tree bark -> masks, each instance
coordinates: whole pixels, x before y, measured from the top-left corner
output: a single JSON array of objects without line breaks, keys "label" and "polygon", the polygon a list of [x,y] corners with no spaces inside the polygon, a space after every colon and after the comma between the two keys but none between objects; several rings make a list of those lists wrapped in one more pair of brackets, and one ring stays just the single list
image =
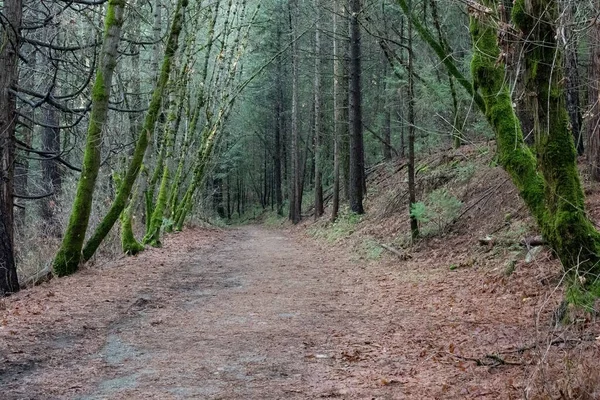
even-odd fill
[{"label": "tree bark", "polygon": [[[589,77],[588,100],[589,108],[586,113],[588,116],[586,127],[587,145],[586,150],[590,174],[593,180],[600,181],[600,18],[596,18],[590,29],[590,56]],[[596,9],[600,8],[600,0],[595,0]]]},{"label": "tree bark", "polygon": [[560,19],[562,46],[565,57],[564,63],[566,82],[566,104],[571,126],[570,126],[578,155],[584,154],[584,146],[582,134],[582,115],[580,103],[580,82],[578,66],[578,40],[573,28],[576,6],[571,0],[561,0],[561,6]]},{"label": "tree bark", "polygon": [[60,248],[54,259],[53,264],[54,273],[59,276],[71,274],[77,270],[81,260],[81,253],[89,221],[95,185],[100,166],[101,147],[103,128],[106,121],[111,90],[113,73],[117,62],[117,50],[120,38],[125,4],[125,0],[109,0],[105,20],[105,31],[96,78],[92,93],[92,106],[82,169],[68,226]]},{"label": "tree bark", "polygon": [[320,27],[320,7],[319,0],[315,0],[314,3],[316,11],[315,36],[315,44],[314,48],[315,54],[314,83],[314,105],[315,121],[314,125],[315,145],[315,152],[314,156],[315,168],[315,220],[324,214],[322,175],[323,152],[322,145],[322,110],[321,104],[322,100],[321,93],[322,89],[321,80],[321,50]]},{"label": "tree bark", "polygon": [[[274,152],[273,156],[274,168],[274,192],[278,215],[283,215],[282,173],[282,158],[283,154],[282,143],[283,119],[283,104],[282,63],[283,61],[281,56],[277,58],[276,65],[276,111],[276,116],[274,138]],[[281,51],[281,38],[282,34],[280,24],[278,24],[277,31],[277,45],[278,51]]]},{"label": "tree bark", "polygon": [[22,18],[22,0],[6,0],[2,9],[3,22],[1,31],[3,38],[0,50],[0,179],[0,297],[18,291],[19,287],[14,256],[13,231],[14,217],[13,208],[14,162],[15,157],[14,136],[17,117],[16,112],[16,97],[10,90],[16,85],[18,78],[18,56],[20,45],[20,34]]},{"label": "tree bark", "polygon": [[[408,65],[408,84],[407,88],[408,106],[408,180],[409,202],[409,210],[411,233],[411,238],[414,240],[419,237],[419,230],[418,221],[411,211],[416,201],[415,166],[415,113],[414,74],[414,63],[413,40],[412,24],[408,24],[407,35]],[[413,0],[408,0],[409,9]]]},{"label": "tree bark", "polygon": [[[53,237],[60,237],[62,233],[58,217],[58,197],[60,193],[62,184],[61,171],[59,162],[52,158],[41,161],[42,171],[42,177],[45,193],[54,193],[48,198],[43,200],[41,206],[41,216],[46,227],[45,233]],[[44,127],[42,130],[42,150],[55,157],[60,155],[60,128]],[[45,124],[58,127],[60,123],[59,114],[55,109],[48,107],[44,109],[45,117]]]},{"label": "tree bark", "polygon": [[292,99],[291,122],[291,182],[289,219],[295,224],[299,223],[301,219],[301,204],[302,202],[300,190],[301,179],[300,175],[301,171],[300,164],[298,114],[298,82],[299,78],[298,63],[299,56],[298,51],[296,24],[298,23],[298,7],[297,0],[291,0],[289,5],[290,9],[289,11],[290,29],[292,44]]},{"label": "tree bark", "polygon": [[361,82],[361,41],[360,26],[358,21],[358,17],[361,11],[361,0],[350,0],[351,13],[350,20],[350,103],[350,180],[349,198],[350,209],[357,214],[363,214],[364,161],[363,140],[362,113]]},{"label": "tree bark", "polygon": [[343,129],[344,123],[341,119],[342,115],[341,108],[341,91],[342,93],[341,75],[343,72],[343,63],[338,36],[339,14],[340,13],[339,0],[333,0],[333,93],[334,132],[334,177],[331,221],[335,222],[338,216],[340,199],[340,171],[341,141],[346,131]]}]

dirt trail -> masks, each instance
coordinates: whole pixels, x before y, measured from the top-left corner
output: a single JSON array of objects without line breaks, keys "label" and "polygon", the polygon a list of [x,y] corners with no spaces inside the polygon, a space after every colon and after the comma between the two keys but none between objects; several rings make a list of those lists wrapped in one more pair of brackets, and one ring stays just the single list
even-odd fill
[{"label": "dirt trail", "polygon": [[[323,251],[315,242],[292,233],[251,227],[223,231],[190,231],[169,237],[163,249],[146,251],[136,258],[129,258],[31,289],[6,300],[0,314],[0,398],[9,399],[316,399],[320,398],[377,399],[520,398],[518,378],[525,372],[518,366],[480,367],[455,355],[463,349],[474,355],[526,344],[533,338],[505,312],[486,310],[486,303],[476,306],[447,279],[447,270],[432,268],[422,271],[410,266],[390,271],[389,266],[366,264],[336,251]],[[481,284],[481,276],[464,274],[465,294]],[[491,306],[499,295],[512,302],[507,294],[488,295]]]}]

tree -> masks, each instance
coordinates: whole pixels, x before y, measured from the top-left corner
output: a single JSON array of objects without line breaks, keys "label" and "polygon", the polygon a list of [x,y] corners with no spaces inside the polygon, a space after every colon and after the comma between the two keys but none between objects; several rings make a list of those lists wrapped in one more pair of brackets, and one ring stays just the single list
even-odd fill
[{"label": "tree", "polygon": [[584,154],[584,145],[582,133],[582,115],[580,103],[580,84],[578,60],[579,60],[578,49],[578,41],[573,28],[575,22],[576,4],[568,0],[559,0],[560,11],[559,26],[557,30],[561,32],[560,39],[564,55],[564,72],[566,80],[565,90],[566,94],[566,105],[569,116],[570,126],[578,155]]},{"label": "tree", "polygon": [[[409,210],[411,233],[412,240],[415,240],[419,235],[419,228],[417,219],[413,212],[413,208],[416,203],[415,148],[415,104],[414,81],[414,66],[413,35],[412,26],[410,23],[407,31],[408,71],[408,84],[407,88],[408,106],[408,179],[409,205]],[[412,0],[408,0],[409,9],[412,9]]]},{"label": "tree", "polygon": [[2,40],[0,44],[0,93],[0,245],[0,297],[18,291],[19,287],[15,264],[13,236],[13,192],[15,152],[14,143],[14,135],[17,117],[16,110],[16,97],[13,91],[18,79],[18,57],[20,46],[20,38],[22,15],[22,0],[8,0],[3,3],[2,14]]},{"label": "tree", "polygon": [[117,62],[117,50],[120,39],[125,4],[124,0],[109,0],[107,8],[104,26],[104,34],[99,64],[92,94],[92,109],[88,129],[84,159],[81,175],[68,226],[60,248],[54,259],[53,264],[54,273],[59,276],[69,275],[76,271],[81,260],[81,253],[89,221],[94,191],[100,165],[101,148],[103,128],[107,118],[108,108],[112,85],[112,78]]},{"label": "tree", "polygon": [[334,223],[338,216],[340,200],[340,185],[341,143],[346,132],[344,128],[346,124],[342,121],[341,98],[344,85],[342,85],[343,61],[340,49],[340,40],[338,36],[340,7],[338,0],[334,0],[333,3],[333,63],[333,102],[334,124],[334,178],[333,189],[332,212],[331,219]]},{"label": "tree", "polygon": [[319,0],[315,0],[314,3],[316,12],[315,35],[315,42],[314,46],[315,54],[314,81],[314,125],[315,145],[314,154],[315,176],[315,220],[324,214],[323,193],[323,187],[322,182],[323,174],[322,170],[323,164],[323,135],[322,131],[323,127],[322,120],[322,98],[321,93],[322,89],[321,80],[321,62],[320,13],[320,7]]},{"label": "tree", "polygon": [[363,126],[362,115],[361,82],[361,39],[360,26],[358,20],[361,9],[361,0],[350,0],[350,91],[350,176],[349,197],[350,209],[357,214],[363,214],[364,210],[363,206],[364,170]]},{"label": "tree", "polygon": [[[283,111],[283,89],[282,85],[283,75],[283,62],[282,57],[280,54],[276,60],[276,85],[275,126],[274,130],[273,171],[274,177],[273,181],[274,189],[274,194],[278,215],[283,215],[283,204],[282,181],[283,174],[282,167],[282,161],[285,163],[283,155]],[[278,54],[282,49],[281,39],[282,35],[280,23],[277,24],[277,31],[276,35],[277,41],[277,48]]]},{"label": "tree", "polygon": [[298,66],[299,60],[296,25],[298,20],[298,7],[297,0],[290,0],[289,5],[289,11],[290,33],[292,44],[292,94],[291,127],[291,161],[290,202],[289,219],[296,225],[301,219],[302,192],[301,194],[300,144],[298,118],[299,107],[298,104],[298,84],[299,75]]},{"label": "tree", "polygon": [[471,19],[471,34],[474,45],[474,54],[471,67],[474,81],[485,102],[486,117],[496,134],[499,162],[508,172],[537,223],[544,237],[562,262],[564,270],[572,278],[568,297],[576,302],[587,301],[600,294],[600,285],[596,277],[600,272],[600,236],[585,213],[584,196],[576,164],[576,153],[569,124],[562,84],[563,75],[556,40],[555,23],[558,11],[558,2],[553,0],[516,0],[512,12],[512,20],[527,42],[528,51],[524,52],[525,84],[531,95],[531,99],[539,113],[535,117],[535,153],[524,143],[519,121],[516,116],[508,85],[504,78],[505,71],[498,40],[499,34],[490,2],[485,2],[483,8],[470,7]]},{"label": "tree", "polygon": [[[589,108],[586,113],[588,117],[586,125],[586,132],[587,142],[586,153],[591,176],[596,181],[600,181],[600,24],[596,18],[596,23],[592,24],[590,28],[590,54],[589,77],[588,100]],[[595,0],[596,10],[600,6],[600,0]]]}]

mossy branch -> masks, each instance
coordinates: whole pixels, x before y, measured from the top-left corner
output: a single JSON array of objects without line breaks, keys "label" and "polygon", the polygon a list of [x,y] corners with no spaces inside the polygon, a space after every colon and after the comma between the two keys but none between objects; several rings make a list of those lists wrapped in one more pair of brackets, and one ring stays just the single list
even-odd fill
[{"label": "mossy branch", "polygon": [[483,99],[474,88],[473,83],[463,74],[462,74],[453,61],[452,56],[444,45],[436,40],[434,36],[411,11],[406,0],[397,0],[398,3],[406,17],[408,18],[410,23],[415,27],[420,36],[435,53],[443,64],[444,64],[448,71],[467,92],[473,99],[475,103],[481,111],[485,113],[485,103]]}]

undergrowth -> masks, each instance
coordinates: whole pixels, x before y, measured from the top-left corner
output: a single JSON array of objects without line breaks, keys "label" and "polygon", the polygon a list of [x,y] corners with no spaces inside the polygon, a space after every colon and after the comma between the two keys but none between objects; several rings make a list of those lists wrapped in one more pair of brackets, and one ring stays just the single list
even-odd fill
[{"label": "undergrowth", "polygon": [[348,207],[345,207],[340,210],[337,220],[335,222],[320,226],[314,225],[308,230],[310,234],[316,238],[324,239],[329,242],[332,243],[349,236],[354,233],[359,223],[363,218],[359,215],[350,211]]},{"label": "undergrowth", "polygon": [[410,214],[419,222],[421,235],[425,237],[437,235],[445,232],[446,228],[458,217],[463,204],[459,199],[454,196],[445,188],[441,188],[435,190],[428,194],[427,199],[423,202],[419,202],[412,204]]}]

